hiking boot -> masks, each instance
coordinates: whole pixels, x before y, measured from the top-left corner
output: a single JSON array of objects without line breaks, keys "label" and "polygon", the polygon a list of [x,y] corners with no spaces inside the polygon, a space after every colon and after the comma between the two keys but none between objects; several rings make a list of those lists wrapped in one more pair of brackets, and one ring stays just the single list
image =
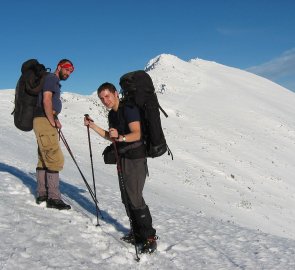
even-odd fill
[{"label": "hiking boot", "polygon": [[122,237],[121,236],[121,240],[122,240],[127,243],[129,243],[133,245],[136,243],[140,243],[140,237],[136,232],[135,235],[133,233],[131,229],[127,234]]},{"label": "hiking boot", "polygon": [[139,253],[146,253],[150,254],[154,252],[157,248],[157,241],[155,241],[159,238],[156,236],[152,236],[150,237],[142,243],[137,246]]},{"label": "hiking boot", "polygon": [[38,205],[42,203],[42,202],[46,202],[48,198],[47,196],[40,196],[36,198],[36,202]]},{"label": "hiking boot", "polygon": [[135,240],[134,242],[134,236],[132,232],[133,231],[130,231],[120,239],[127,243],[134,244]]},{"label": "hiking boot", "polygon": [[47,208],[54,208],[60,210],[67,210],[71,209],[71,206],[64,203],[62,200],[58,199],[48,199],[47,202]]}]

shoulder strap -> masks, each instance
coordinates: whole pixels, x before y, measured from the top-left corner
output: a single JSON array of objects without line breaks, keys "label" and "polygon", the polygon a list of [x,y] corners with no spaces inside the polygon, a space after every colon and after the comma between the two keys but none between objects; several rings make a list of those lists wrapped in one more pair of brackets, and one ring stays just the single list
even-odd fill
[{"label": "shoulder strap", "polygon": [[161,104],[158,104],[159,108],[166,118],[168,117],[168,115],[160,105]]}]

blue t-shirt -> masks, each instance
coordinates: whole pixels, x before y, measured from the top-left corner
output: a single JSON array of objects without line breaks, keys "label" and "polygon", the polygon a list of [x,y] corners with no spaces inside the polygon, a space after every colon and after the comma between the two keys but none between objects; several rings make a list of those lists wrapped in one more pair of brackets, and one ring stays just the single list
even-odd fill
[{"label": "blue t-shirt", "polygon": [[59,114],[61,111],[62,107],[62,103],[60,98],[61,94],[61,87],[59,78],[54,74],[53,73],[49,73],[45,78],[42,95],[43,95],[43,92],[49,91],[53,93],[52,99],[53,109],[56,113],[57,114]]}]

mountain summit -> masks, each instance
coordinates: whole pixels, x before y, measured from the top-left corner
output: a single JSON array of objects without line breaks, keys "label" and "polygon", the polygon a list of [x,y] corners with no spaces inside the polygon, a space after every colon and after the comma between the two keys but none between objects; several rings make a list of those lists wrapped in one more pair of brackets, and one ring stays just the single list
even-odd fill
[{"label": "mountain summit", "polygon": [[[281,219],[287,219],[289,224],[292,224],[292,214],[284,217],[284,210],[293,211],[291,205],[295,205],[294,184],[295,167],[292,156],[295,151],[295,124],[294,120],[295,94],[288,90],[264,78],[239,69],[200,59],[193,59],[186,62],[172,55],[165,54],[156,57],[147,64],[146,69],[153,79],[157,90],[161,106],[170,114],[168,119],[163,118],[163,124],[168,134],[167,140],[175,156],[175,160],[163,174],[168,171],[172,174],[169,178],[177,178],[177,183],[182,183],[189,189],[195,192],[195,200],[199,209],[204,207],[227,217],[231,216],[243,220],[242,224],[251,226],[254,215],[257,223],[253,228],[260,228],[260,224],[265,224],[266,231],[282,235],[286,234],[285,223]],[[288,229],[288,235],[295,239],[295,229]]]}]

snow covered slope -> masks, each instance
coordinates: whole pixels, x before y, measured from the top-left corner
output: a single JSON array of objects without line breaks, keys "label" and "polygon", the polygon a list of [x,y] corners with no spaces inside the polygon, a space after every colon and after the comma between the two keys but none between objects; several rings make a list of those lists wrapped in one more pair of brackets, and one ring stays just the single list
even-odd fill
[{"label": "snow covered slope", "polygon": [[[160,55],[148,63],[146,69],[153,78],[161,105],[169,115],[168,119],[161,117],[168,144],[174,155],[173,161],[166,155],[148,162],[150,175],[145,186],[145,198],[150,207],[160,240],[157,254],[150,256],[144,255],[138,265],[133,259],[134,249],[117,241],[129,226],[120,200],[115,166],[104,166],[101,154],[107,143],[91,132],[98,199],[104,218],[100,222],[102,227],[96,227],[95,208],[78,171],[63,146],[67,164],[61,174],[61,188],[65,199],[74,207],[69,212],[59,212],[34,203],[36,149],[33,132],[25,133],[15,129],[10,113],[13,109],[14,90],[0,90],[0,198],[0,269],[223,269],[293,269],[295,265],[295,185],[294,181],[295,169],[293,158],[295,150],[295,94],[263,78],[244,71],[195,58],[188,62],[171,55]],[[86,178],[92,184],[86,127],[83,126],[83,114],[88,113],[102,126],[107,127],[104,110],[95,94],[88,96],[63,93],[63,111],[60,117],[63,127],[63,132]]]},{"label": "snow covered slope", "polygon": [[295,216],[293,211],[295,204],[295,165],[294,161],[295,143],[295,124],[294,120],[295,94],[268,80],[244,71],[199,59],[194,59],[188,62],[183,61],[172,55],[162,55],[150,61],[146,68],[149,72],[162,95],[159,95],[160,103],[170,116],[162,121],[168,135],[168,142],[175,156],[175,160],[159,170],[163,177],[169,175],[169,181],[177,190],[181,187],[190,191],[195,202],[193,206],[195,210],[200,210],[240,224],[278,235],[295,238]]}]

